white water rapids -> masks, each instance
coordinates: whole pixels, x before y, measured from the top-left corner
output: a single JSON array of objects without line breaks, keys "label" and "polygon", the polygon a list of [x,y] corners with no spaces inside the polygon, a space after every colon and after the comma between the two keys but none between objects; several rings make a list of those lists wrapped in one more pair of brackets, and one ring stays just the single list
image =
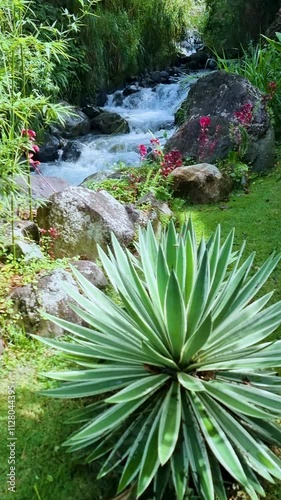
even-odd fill
[{"label": "white water rapids", "polygon": [[140,158],[137,147],[141,144],[149,146],[152,135],[160,139],[160,143],[164,144],[165,140],[163,136],[165,132],[170,136],[174,130],[174,114],[180,104],[187,95],[190,85],[196,80],[192,78],[187,84],[186,77],[179,79],[177,83],[165,84],[159,84],[154,88],[142,88],[136,93],[124,98],[121,106],[116,106],[115,101],[118,91],[109,96],[106,104],[103,109],[120,114],[129,123],[130,129],[129,134],[107,135],[90,134],[76,139],[80,142],[82,150],[80,158],[76,161],[66,161],[58,160],[54,162],[42,163],[40,169],[43,175],[63,178],[72,185],[78,185],[88,176],[98,171],[106,169],[113,169],[120,161],[130,166],[139,166]]}]

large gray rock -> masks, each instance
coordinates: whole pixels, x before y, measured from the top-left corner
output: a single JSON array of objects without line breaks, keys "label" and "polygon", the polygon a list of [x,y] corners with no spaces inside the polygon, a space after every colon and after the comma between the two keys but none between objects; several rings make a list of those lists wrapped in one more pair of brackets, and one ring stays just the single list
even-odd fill
[{"label": "large gray rock", "polygon": [[77,261],[75,261],[71,262],[72,266],[76,268],[84,277],[98,288],[102,289],[103,288],[107,286],[108,282],[104,274],[97,264],[91,261],[81,260]]},{"label": "large gray rock", "polygon": [[18,287],[11,295],[15,312],[19,313],[27,333],[36,333],[43,336],[59,336],[64,334],[64,330],[50,321],[42,318],[42,313],[46,312],[58,317],[82,325],[82,321],[71,308],[69,304],[75,302],[69,296],[66,290],[70,286],[79,292],[79,287],[70,273],[61,269],[57,269],[44,276],[39,278],[37,284],[29,284],[22,287]]},{"label": "large gray rock", "polygon": [[126,120],[117,113],[107,112],[109,111],[105,111],[91,120],[91,125],[93,129],[97,129],[104,134],[123,134],[129,132],[129,126]]},{"label": "large gray rock", "polygon": [[97,244],[105,248],[110,241],[110,233],[113,232],[117,238],[122,244],[127,245],[131,242],[134,236],[134,227],[130,220],[124,207],[108,193],[104,191],[95,192],[85,188],[79,187],[71,187],[59,193],[55,193],[48,199],[48,203],[38,209],[37,214],[37,221],[40,227],[47,229],[53,227],[57,230],[59,235],[54,242],[54,253],[56,257],[67,256],[74,256],[79,255],[85,259],[94,260],[97,256]]},{"label": "large gray rock", "polygon": [[48,133],[46,133],[43,140],[43,144],[41,146],[40,144],[40,149],[38,153],[34,154],[34,159],[39,161],[42,162],[48,162],[57,160],[59,157],[59,152],[62,146],[62,141],[60,137],[57,137]]},{"label": "large gray rock", "polygon": [[[33,197],[39,199],[45,199],[56,192],[60,192],[69,187],[68,181],[58,177],[43,176],[35,174],[30,176],[32,195]],[[24,191],[28,192],[28,187],[27,178],[23,176],[17,176],[15,181]]]},{"label": "large gray rock", "polygon": [[205,163],[196,165],[184,167],[178,167],[170,174],[173,179],[173,186],[175,195],[179,196],[184,199],[188,199],[190,202],[198,204],[204,204],[215,203],[224,199],[228,196],[232,188],[232,182],[230,178],[219,171],[217,167]]},{"label": "large gray rock", "polygon": [[63,124],[56,124],[51,127],[50,128],[53,135],[60,136],[64,138],[69,139],[75,138],[79,136],[85,135],[90,132],[91,125],[89,117],[78,108],[71,107],[66,103],[64,104],[69,108],[71,114],[66,113],[62,115],[64,122]]},{"label": "large gray rock", "polygon": [[[205,161],[210,163],[225,158],[230,152],[237,149],[239,132],[238,127],[239,121],[235,115],[245,109],[245,105],[251,105],[252,118],[245,127],[248,137],[248,146],[242,160],[252,166],[253,171],[266,171],[274,166],[275,142],[273,129],[262,93],[247,80],[241,76],[221,71],[216,71],[199,79],[192,87],[183,108],[185,116],[185,122],[167,142],[166,147],[167,151],[176,149],[180,151],[184,158],[191,157],[198,161]],[[202,133],[199,121],[203,117],[210,117],[210,125],[206,128],[205,137]]]}]

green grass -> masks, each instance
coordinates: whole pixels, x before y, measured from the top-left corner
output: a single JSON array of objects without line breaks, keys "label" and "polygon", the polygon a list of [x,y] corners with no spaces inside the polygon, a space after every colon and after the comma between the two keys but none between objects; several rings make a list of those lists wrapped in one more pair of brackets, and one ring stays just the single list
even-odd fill
[{"label": "green grass", "polygon": [[[180,221],[183,221],[186,216],[191,216],[193,221],[198,235],[202,235],[209,236],[214,230],[219,222],[222,228],[222,236],[225,237],[232,228],[235,227],[235,248],[238,250],[245,239],[247,242],[245,252],[245,257],[252,252],[256,253],[255,263],[258,268],[272,252],[281,253],[281,198],[280,194],[281,188],[281,164],[278,164],[277,168],[266,176],[258,177],[251,183],[248,194],[246,194],[242,191],[238,191],[232,194],[229,201],[213,205],[192,206],[179,214]],[[275,289],[274,300],[276,301],[281,299],[281,262],[264,287],[264,291]]]},{"label": "green grass", "polygon": [[[22,334],[18,333],[3,357],[2,364],[0,398],[0,422],[2,431],[0,435],[0,500],[20,500],[81,500],[104,500],[114,495],[114,481],[96,482],[94,478],[98,470],[98,466],[88,466],[71,454],[67,454],[61,445],[75,428],[65,422],[70,410],[82,405],[78,400],[67,401],[50,399],[36,394],[41,390],[51,387],[53,383],[41,377],[39,373],[56,369],[65,369],[69,364],[62,357],[55,355],[37,341],[25,338]],[[6,477],[8,466],[7,396],[7,386],[14,380],[16,387],[16,493],[9,492],[7,488]]]},{"label": "green grass", "polygon": [[[51,399],[38,395],[38,391],[51,387],[53,383],[41,377],[40,373],[45,371],[66,369],[68,362],[34,340],[15,331],[10,337],[8,348],[2,359],[0,398],[0,423],[2,431],[0,435],[0,500],[50,500],[106,500],[114,497],[115,483],[115,475],[96,482],[95,477],[99,467],[98,464],[89,466],[85,464],[74,455],[67,454],[61,445],[76,427],[66,423],[69,411],[82,404],[79,400],[68,401]],[[245,256],[254,250],[256,254],[256,267],[260,266],[272,251],[281,252],[281,195],[281,161],[276,169],[267,176],[257,178],[251,182],[248,195],[241,191],[234,193],[227,202],[223,202],[217,205],[193,206],[180,212],[179,217],[182,221],[186,215],[191,215],[198,234],[210,235],[219,222],[222,227],[222,234],[224,238],[232,227],[236,228],[235,248],[240,248],[242,241],[247,240]],[[16,434],[17,438],[16,463],[17,493],[7,492],[6,475],[8,471],[7,424],[7,384],[13,380],[16,384]],[[274,301],[281,300],[281,263],[263,288],[263,292],[275,289]],[[280,484],[267,486],[267,499],[272,500],[281,500]],[[280,329],[274,336],[281,338]]]}]

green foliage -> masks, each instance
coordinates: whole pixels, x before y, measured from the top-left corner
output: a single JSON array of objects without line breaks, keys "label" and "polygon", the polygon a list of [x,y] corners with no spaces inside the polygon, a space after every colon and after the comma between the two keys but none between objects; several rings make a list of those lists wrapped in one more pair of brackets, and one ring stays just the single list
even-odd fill
[{"label": "green foliage", "polygon": [[276,33],[277,42],[276,40],[273,40],[265,36],[264,37],[267,41],[272,47],[280,52],[281,50],[281,33],[277,32]]},{"label": "green foliage", "polygon": [[[58,119],[61,106],[51,103],[44,93],[49,94],[53,89],[50,76],[52,69],[52,57],[60,58],[66,55],[66,46],[64,40],[59,40],[59,33],[54,27],[49,30],[54,39],[44,42],[39,38],[43,28],[37,29],[30,18],[32,14],[30,3],[24,0],[6,0],[0,4],[0,128],[1,132],[0,153],[0,166],[1,172],[0,195],[9,198],[13,237],[14,239],[14,214],[17,207],[17,195],[18,189],[15,179],[18,174],[27,174],[28,183],[30,216],[32,217],[32,200],[30,184],[30,154],[34,147],[33,142],[36,135],[33,131],[29,131],[33,119],[43,116],[46,122]],[[28,25],[30,30],[26,31]]]},{"label": "green foliage", "polygon": [[[34,144],[36,132],[30,129],[35,122],[40,125],[55,121],[63,121],[63,117],[70,111],[67,106],[51,102],[50,96],[55,97],[58,93],[58,88],[53,79],[55,65],[54,61],[60,62],[64,58],[68,59],[67,37],[72,29],[78,30],[81,25],[81,21],[88,11],[83,10],[84,1],[80,1],[80,16],[70,18],[67,14],[68,29],[63,31],[58,30],[55,25],[39,24],[33,20],[32,2],[25,0],[4,0],[0,6],[0,131],[1,135],[0,148],[0,168],[1,172],[0,191],[0,196],[4,198],[3,206],[8,207],[8,211],[5,215],[5,219],[10,218],[12,225],[13,254],[15,259],[15,244],[14,237],[15,215],[18,208],[19,189],[16,179],[16,175],[24,175],[27,180],[28,190],[27,200],[29,207],[30,219],[32,219],[33,200],[31,187],[30,168],[36,164],[32,158],[34,153],[38,147]],[[26,194],[24,190],[20,199]],[[91,0],[89,5],[94,4]]]},{"label": "green foliage", "polygon": [[249,182],[250,176],[250,171],[249,166],[242,162],[237,151],[231,151],[226,159],[222,161],[219,165],[217,165],[220,170],[228,174],[232,179],[235,187],[239,188],[243,187],[247,187]]},{"label": "green foliage", "polygon": [[243,0],[206,0],[208,16],[205,26],[204,35],[205,42],[221,54],[224,50],[229,57],[236,55],[240,52],[241,47],[246,47],[252,41],[258,40],[260,33],[264,33],[266,29],[273,20],[276,13],[280,5],[280,0],[247,0],[247,3]]},{"label": "green foliage", "polygon": [[[94,500],[113,498],[116,482],[112,476],[110,483],[106,481],[98,483],[93,481],[94,467],[85,465],[81,466],[81,460],[73,461],[73,456],[65,454],[65,450],[58,445],[59,441],[66,439],[70,428],[76,429],[74,424],[70,427],[65,425],[65,414],[82,406],[80,401],[60,401],[43,398],[39,402],[37,391],[53,387],[55,383],[41,377],[40,373],[47,370],[73,369],[72,363],[59,356],[54,356],[51,350],[35,341],[17,328],[10,332],[9,340],[6,338],[6,351],[1,355],[0,416],[3,429],[0,435],[0,446],[2,451],[0,455],[0,494],[1,500],[9,500],[13,498],[23,500],[47,500],[51,496],[53,500]],[[17,475],[16,494],[8,491],[7,475],[10,467],[8,463],[9,451],[7,444],[6,422],[8,409],[7,404],[8,387],[13,383],[16,388],[16,455],[17,459],[16,466]]]},{"label": "green foliage", "polygon": [[[193,0],[149,0],[145,2],[141,0],[104,0],[90,11],[95,15],[85,17],[83,29],[70,41],[70,54],[74,57],[59,63],[56,69],[56,81],[61,87],[61,94],[72,100],[95,94],[100,89],[111,88],[123,82],[129,77],[134,76],[148,69],[161,68],[172,61],[176,53],[176,42],[183,38],[186,28],[192,26],[199,18],[199,14],[202,10],[202,1],[198,3]],[[41,21],[46,15],[60,26],[64,26],[64,16],[55,1],[51,0],[43,3],[36,0],[36,14]],[[69,1],[64,1],[62,6],[66,8],[71,15],[77,11],[77,2]]]},{"label": "green foliage", "polygon": [[85,451],[89,463],[103,456],[104,463],[98,477],[103,477],[117,467],[123,468],[118,490],[122,491],[136,480],[138,498],[154,479],[155,496],[162,498],[164,477],[172,483],[178,499],[183,499],[191,484],[195,487],[199,496],[204,499],[226,498],[224,479],[225,470],[254,500],[265,493],[257,477],[281,479],[280,459],[271,451],[271,445],[280,445],[281,433],[276,421],[281,413],[280,378],[272,369],[281,366],[281,341],[265,342],[281,323],[281,301],[268,306],[272,292],[254,299],[280,259],[272,254],[258,270],[253,270],[254,253],[242,263],[243,245],[239,251],[233,252],[234,230],[221,242],[219,225],[208,241],[202,238],[198,248],[193,227],[189,220],[177,234],[173,222],[156,240],[151,226],[139,232],[139,241],[136,247],[139,257],[122,248],[113,235],[108,257],[100,248],[99,256],[110,280],[122,302],[122,307],[116,304],[73,269],[85,296],[70,290],[70,295],[78,304],[72,307],[90,327],[82,327],[54,317],[46,316],[71,333],[72,343],[39,338],[44,343],[60,351],[85,369],[74,371],[45,373],[49,378],[64,381],[61,387],[42,392],[51,397],[67,399],[102,395],[98,402],[92,402],[74,414],[71,422],[82,423],[82,428],[65,442],[70,451]]},{"label": "green foliage", "polygon": [[0,272],[1,276],[0,287],[0,328],[2,336],[8,340],[11,340],[11,332],[21,324],[22,317],[20,313],[15,313],[12,300],[10,295],[16,287],[26,285],[32,283],[36,284],[38,277],[55,269],[61,268],[66,269],[69,264],[69,260],[65,258],[63,259],[54,260],[47,254],[45,254],[43,259],[26,262],[21,258],[14,259],[13,255],[5,253],[1,250],[1,241],[0,243]]},{"label": "green foliage", "polygon": [[121,166],[120,169],[117,169],[113,177],[107,178],[101,181],[89,181],[86,185],[87,188],[95,190],[107,190],[114,198],[123,203],[134,203],[142,197],[151,192],[158,200],[169,201],[172,197],[172,188],[170,179],[161,175],[159,171],[159,163],[148,162],[147,163],[137,168],[130,168]]}]

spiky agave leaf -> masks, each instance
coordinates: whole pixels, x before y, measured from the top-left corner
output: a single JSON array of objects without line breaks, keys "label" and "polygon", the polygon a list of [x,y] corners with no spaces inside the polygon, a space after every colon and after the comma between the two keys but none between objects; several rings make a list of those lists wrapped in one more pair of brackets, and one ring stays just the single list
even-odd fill
[{"label": "spiky agave leaf", "polygon": [[52,397],[65,398],[105,394],[101,402],[91,404],[74,416],[74,421],[83,422],[83,427],[65,442],[71,451],[86,449],[88,462],[104,456],[105,460],[100,476],[123,464],[118,494],[135,482],[139,498],[153,480],[157,498],[163,496],[163,484],[173,484],[178,500],[183,500],[191,485],[195,487],[201,499],[210,500],[227,498],[222,476],[225,470],[242,486],[253,500],[264,493],[258,477],[273,481],[281,478],[281,461],[271,452],[270,445],[281,445],[281,431],[275,421],[281,416],[281,379],[272,369],[281,366],[281,341],[267,342],[267,337],[281,324],[281,302],[267,306],[271,293],[255,300],[255,296],[279,261],[279,256],[272,256],[252,275],[253,254],[241,263],[244,244],[238,253],[233,252],[234,231],[221,243],[220,226],[208,241],[202,239],[198,247],[191,219],[177,233],[173,222],[156,239],[151,226],[139,230],[138,258],[120,245],[113,234],[108,254],[100,249],[99,255],[108,276],[123,305],[118,305],[84,278],[76,269],[72,270],[81,286],[84,295],[68,289],[68,293],[77,303],[73,308],[89,326],[79,326],[54,317],[47,316],[71,334],[72,343],[43,339],[39,340],[62,351],[84,369],[61,373],[46,373],[48,377],[64,381],[61,386],[43,393]]}]

